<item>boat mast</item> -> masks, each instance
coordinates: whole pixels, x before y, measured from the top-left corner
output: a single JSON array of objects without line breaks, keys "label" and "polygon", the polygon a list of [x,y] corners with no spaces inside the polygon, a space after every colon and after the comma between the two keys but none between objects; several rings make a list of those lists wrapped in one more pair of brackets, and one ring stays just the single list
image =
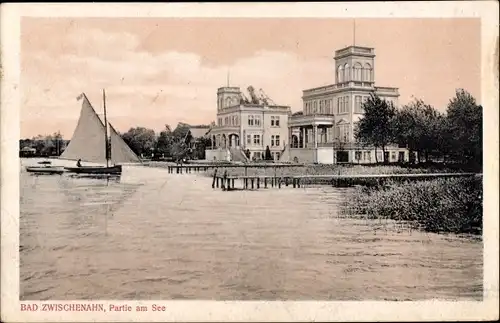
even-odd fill
[{"label": "boat mast", "polygon": [[109,151],[108,134],[107,136],[108,131],[108,127],[106,109],[106,104],[105,91],[103,88],[103,102],[104,114],[105,132],[105,149],[106,163],[106,167],[109,167]]}]

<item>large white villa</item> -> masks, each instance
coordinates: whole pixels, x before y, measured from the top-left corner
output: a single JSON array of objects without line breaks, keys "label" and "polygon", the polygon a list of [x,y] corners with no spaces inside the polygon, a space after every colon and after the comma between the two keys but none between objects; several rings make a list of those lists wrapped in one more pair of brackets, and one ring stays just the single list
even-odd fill
[{"label": "large white villa", "polygon": [[[366,101],[372,92],[398,107],[399,88],[391,87],[380,87],[375,85],[375,54],[373,48],[355,46],[351,46],[335,51],[335,84],[304,90],[302,98],[303,102],[303,110],[291,116],[288,122],[290,147],[282,154],[280,161],[291,161],[303,163],[321,163],[325,164],[340,163],[371,163],[383,161],[382,151],[369,147],[363,147],[355,142],[354,131],[357,122],[363,115],[362,103]],[[410,156],[407,149],[393,146],[386,148],[386,155],[388,162],[408,161]]]},{"label": "large white villa", "polygon": [[[273,160],[279,160],[288,142],[288,121],[291,114],[291,107],[274,104],[261,89],[258,93],[252,86],[248,86],[249,98],[245,96],[239,87],[220,87],[217,92],[217,118],[216,125],[211,128],[209,135],[211,139],[212,146],[206,150],[206,160],[244,161],[264,159],[265,147],[269,147]],[[249,155],[248,159],[245,153]]]},{"label": "large white villa", "polygon": [[[381,149],[376,150],[372,147],[364,147],[355,142],[354,131],[357,123],[364,113],[362,105],[372,93],[398,106],[399,90],[394,87],[381,87],[375,85],[375,54],[373,48],[356,46],[351,46],[335,51],[335,84],[303,90],[303,110],[292,115],[290,106],[275,105],[261,90],[258,95],[252,86],[248,87],[250,98],[246,98],[239,87],[220,87],[217,93],[217,121],[215,126],[211,128],[209,134],[212,144],[206,151],[206,160],[244,161],[263,159],[265,150],[268,145],[275,161],[288,162],[329,164],[340,163],[372,163],[384,161]],[[386,150],[386,160],[390,162],[406,162],[410,160],[409,151],[405,148],[390,145]]]}]

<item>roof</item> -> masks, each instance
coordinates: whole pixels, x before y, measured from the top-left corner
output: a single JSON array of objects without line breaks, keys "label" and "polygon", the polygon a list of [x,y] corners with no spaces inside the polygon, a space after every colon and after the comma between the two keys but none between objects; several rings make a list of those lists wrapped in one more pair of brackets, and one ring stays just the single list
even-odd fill
[{"label": "roof", "polygon": [[205,137],[209,131],[210,130],[210,126],[189,126],[189,127],[191,134],[194,138],[198,138]]}]

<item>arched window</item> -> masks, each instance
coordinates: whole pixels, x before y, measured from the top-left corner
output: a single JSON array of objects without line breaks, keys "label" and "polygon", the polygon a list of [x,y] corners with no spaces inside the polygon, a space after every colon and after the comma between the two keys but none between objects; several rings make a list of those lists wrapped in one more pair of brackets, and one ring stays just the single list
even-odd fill
[{"label": "arched window", "polygon": [[364,67],[364,70],[363,81],[371,82],[372,80],[372,68],[370,64],[368,63],[366,63]]},{"label": "arched window", "polygon": [[346,63],[344,66],[344,81],[346,82],[350,81],[350,71],[349,64]]},{"label": "arched window", "polygon": [[337,83],[341,83],[344,82],[343,66],[339,66],[337,72]]},{"label": "arched window", "polygon": [[354,74],[354,80],[357,81],[362,81],[362,66],[359,62],[355,64],[353,68]]}]

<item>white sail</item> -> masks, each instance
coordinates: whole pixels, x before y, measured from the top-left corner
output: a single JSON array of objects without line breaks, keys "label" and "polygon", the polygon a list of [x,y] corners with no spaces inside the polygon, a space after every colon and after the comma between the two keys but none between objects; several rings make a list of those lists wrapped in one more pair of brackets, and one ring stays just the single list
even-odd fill
[{"label": "white sail", "polygon": [[141,161],[139,158],[131,149],[125,142],[110,123],[108,123],[110,128],[111,150],[111,160],[113,164],[128,163],[140,163]]},{"label": "white sail", "polygon": [[76,160],[80,159],[85,162],[104,163],[106,162],[106,155],[105,142],[106,130],[104,125],[85,95],[82,95],[77,98],[80,99],[83,97],[82,107],[80,117],[76,128],[69,144],[59,158],[63,159]]}]

